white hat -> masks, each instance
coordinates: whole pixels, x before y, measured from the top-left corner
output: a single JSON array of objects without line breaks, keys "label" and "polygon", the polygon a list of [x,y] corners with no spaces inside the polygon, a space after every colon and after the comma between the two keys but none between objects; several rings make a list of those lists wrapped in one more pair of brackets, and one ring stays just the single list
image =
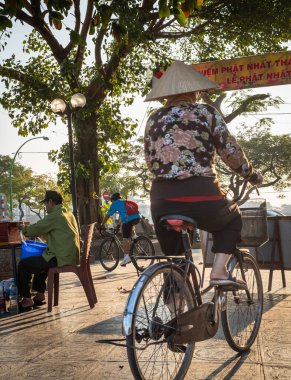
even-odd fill
[{"label": "white hat", "polygon": [[146,101],[159,100],[175,95],[199,91],[212,89],[219,88],[218,84],[212,81],[207,78],[202,74],[194,69],[191,65],[187,65],[180,61],[175,61],[165,72],[161,78],[157,81],[145,100]]}]

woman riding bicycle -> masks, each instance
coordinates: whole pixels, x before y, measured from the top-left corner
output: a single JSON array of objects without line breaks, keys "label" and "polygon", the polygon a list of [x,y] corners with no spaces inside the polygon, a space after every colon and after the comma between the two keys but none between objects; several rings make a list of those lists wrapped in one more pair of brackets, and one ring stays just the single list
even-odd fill
[{"label": "woman riding bicycle", "polygon": [[121,199],[120,193],[114,193],[111,197],[111,201],[112,203],[107,213],[102,222],[101,227],[103,227],[107,221],[111,216],[117,212],[119,213],[122,225],[122,234],[123,238],[122,243],[122,247],[125,254],[123,259],[120,264],[121,266],[125,266],[131,262],[131,257],[130,259],[129,251],[131,243],[131,237],[135,234],[134,226],[139,223],[141,216],[139,213],[128,215],[126,209],[125,205],[125,201]]},{"label": "woman riding bicycle", "polygon": [[167,214],[179,214],[195,219],[198,228],[212,233],[213,239],[213,246],[212,250],[215,256],[210,278],[211,285],[232,285],[235,281],[227,271],[226,266],[230,255],[235,251],[237,242],[239,242],[242,225],[240,213],[237,205],[227,199],[225,194],[220,187],[215,170],[215,153],[235,172],[254,185],[260,185],[263,179],[260,173],[256,172],[248,161],[242,149],[228,130],[225,122],[217,110],[207,104],[197,103],[199,92],[218,88],[219,86],[205,77],[190,66],[176,60],[166,71],[148,95],[145,101],[160,100],[166,100],[165,105],[157,110],[148,119],[145,132],[145,156],[148,167],[153,175],[153,180],[151,190],[151,211],[157,236],[163,252],[167,255],[179,255],[183,253],[183,245],[181,233],[170,231],[159,224],[160,217]]}]

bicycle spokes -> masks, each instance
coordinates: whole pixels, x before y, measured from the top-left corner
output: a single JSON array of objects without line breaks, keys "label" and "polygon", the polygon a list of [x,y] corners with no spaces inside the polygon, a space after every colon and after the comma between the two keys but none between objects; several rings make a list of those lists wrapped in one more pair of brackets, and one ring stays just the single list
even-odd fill
[{"label": "bicycle spokes", "polygon": [[[180,272],[172,271],[170,267],[159,269],[150,277],[145,276],[147,280],[142,287],[136,300],[136,305],[132,323],[132,334],[127,337],[129,361],[134,374],[135,378],[146,379],[182,379],[185,372],[191,361],[194,344],[193,342],[182,345],[172,343],[169,338],[171,334],[177,332],[177,324],[174,320],[172,325],[168,325],[170,321],[179,316],[178,306],[179,302],[179,290],[182,288],[184,279]],[[186,286],[184,308],[182,312],[186,312],[194,306],[193,296],[187,281]]]},{"label": "bicycle spokes", "polygon": [[260,273],[256,263],[250,255],[244,253],[243,261],[243,265],[238,262],[233,271],[233,275],[239,279],[243,279],[247,285],[247,290],[240,289],[238,290],[227,292],[226,310],[222,312],[222,323],[225,336],[230,346],[236,351],[241,352],[250,348],[254,341],[258,333],[262,315],[263,303],[263,296],[262,283]]}]

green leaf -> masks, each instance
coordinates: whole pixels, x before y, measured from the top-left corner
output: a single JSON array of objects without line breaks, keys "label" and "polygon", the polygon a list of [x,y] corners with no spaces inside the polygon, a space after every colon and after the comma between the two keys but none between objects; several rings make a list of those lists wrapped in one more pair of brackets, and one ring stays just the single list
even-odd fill
[{"label": "green leaf", "polygon": [[159,17],[161,18],[165,18],[170,16],[170,8],[167,6],[160,8],[159,11]]},{"label": "green leaf", "polygon": [[169,8],[167,0],[160,0],[159,3],[159,17],[161,18],[165,18],[170,16],[170,8]]},{"label": "green leaf", "polygon": [[104,4],[100,6],[99,9],[101,21],[104,27],[109,23],[111,16],[112,12],[111,7]]},{"label": "green leaf", "polygon": [[181,26],[185,27],[187,22],[187,19],[184,14],[181,8],[180,7],[176,7],[175,9],[174,7],[174,15],[176,19]]},{"label": "green leaf", "polygon": [[51,12],[50,13],[51,17],[54,19],[59,20],[63,20],[64,18],[64,16],[59,12],[53,11]]},{"label": "green leaf", "polygon": [[4,31],[7,28],[12,28],[12,21],[8,18],[2,15],[0,15],[0,31]]},{"label": "green leaf", "polygon": [[196,5],[198,9],[202,7],[204,2],[204,0],[196,0]]},{"label": "green leaf", "polygon": [[76,32],[73,30],[71,30],[70,35],[71,42],[76,45],[78,45],[82,43],[82,39],[80,35]]}]

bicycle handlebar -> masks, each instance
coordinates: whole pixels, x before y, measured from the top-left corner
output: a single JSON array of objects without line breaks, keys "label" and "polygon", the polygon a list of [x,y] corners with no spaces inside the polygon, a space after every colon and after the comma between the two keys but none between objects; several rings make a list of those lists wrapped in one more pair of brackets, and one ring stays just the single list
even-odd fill
[{"label": "bicycle handlebar", "polygon": [[111,234],[117,234],[120,228],[120,225],[115,226],[117,227],[113,227],[106,229],[106,227],[101,225],[100,225],[98,229],[99,229],[99,232],[101,236],[105,237],[108,232]]}]

